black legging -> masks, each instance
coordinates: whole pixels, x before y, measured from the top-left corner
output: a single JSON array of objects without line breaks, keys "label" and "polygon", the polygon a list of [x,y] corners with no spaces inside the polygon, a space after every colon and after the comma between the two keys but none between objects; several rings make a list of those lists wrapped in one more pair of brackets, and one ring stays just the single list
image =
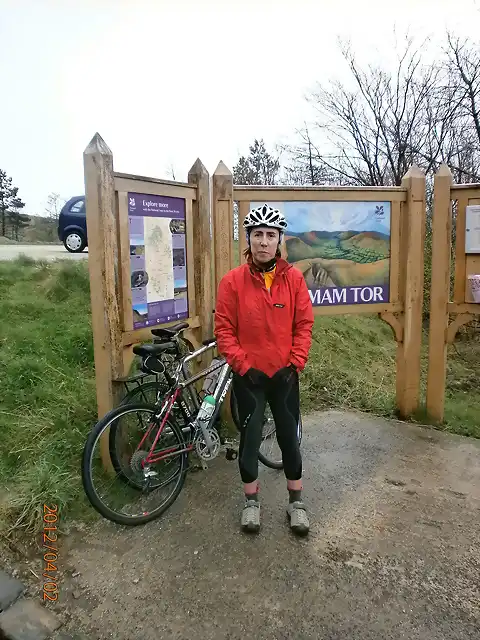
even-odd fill
[{"label": "black legging", "polygon": [[293,372],[288,382],[276,379],[268,382],[264,387],[254,387],[244,378],[234,373],[233,380],[233,392],[237,401],[239,418],[240,439],[239,456],[239,465],[241,477],[244,483],[254,482],[258,477],[258,454],[261,443],[264,414],[267,402],[269,403],[275,423],[278,443],[281,449],[285,475],[288,480],[299,480],[302,475],[302,462],[297,432],[300,410],[298,373]]}]

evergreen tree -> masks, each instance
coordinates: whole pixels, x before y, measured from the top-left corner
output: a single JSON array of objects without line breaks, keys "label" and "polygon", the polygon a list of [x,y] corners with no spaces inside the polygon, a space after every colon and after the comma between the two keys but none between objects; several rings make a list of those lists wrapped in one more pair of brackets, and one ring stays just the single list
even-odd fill
[{"label": "evergreen tree", "polygon": [[0,169],[0,235],[7,236],[9,222],[13,227],[15,238],[18,234],[18,230],[25,225],[25,218],[29,218],[18,212],[26,205],[18,198],[18,188],[13,186],[12,182],[12,178],[8,176],[6,172]]},{"label": "evergreen tree", "polygon": [[30,217],[26,215],[21,213],[21,209],[23,209],[25,205],[20,199],[16,198],[12,203],[12,207],[7,213],[7,217],[11,232],[11,238],[19,241],[19,231],[28,226],[30,222]]},{"label": "evergreen tree", "polygon": [[280,163],[278,159],[270,154],[266,149],[263,139],[259,141],[255,139],[254,144],[249,147],[249,155],[240,157],[233,170],[233,174],[234,184],[241,185],[271,185],[275,184],[280,168]]}]

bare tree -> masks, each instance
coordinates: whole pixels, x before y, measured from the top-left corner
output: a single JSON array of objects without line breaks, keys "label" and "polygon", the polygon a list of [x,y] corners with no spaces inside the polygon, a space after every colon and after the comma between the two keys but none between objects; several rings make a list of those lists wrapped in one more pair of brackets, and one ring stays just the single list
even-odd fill
[{"label": "bare tree", "polygon": [[[449,36],[446,57],[437,56],[435,64],[423,64],[423,46],[415,48],[409,40],[391,72],[378,65],[361,66],[351,48],[343,47],[343,55],[350,72],[350,82],[335,81],[326,86],[319,85],[308,97],[314,113],[313,121],[297,134],[297,143],[282,148],[291,157],[286,176],[305,184],[384,185],[398,185],[412,164],[418,164],[427,174],[427,222],[425,252],[425,310],[428,315],[428,299],[432,274],[431,268],[433,175],[443,161],[451,167],[455,182],[480,182],[479,108],[480,104],[480,55],[478,49]],[[457,212],[454,204],[453,215]]]},{"label": "bare tree", "polygon": [[332,173],[319,159],[321,157],[318,149],[312,140],[308,125],[306,122],[304,128],[296,131],[298,142],[294,146],[286,145],[279,145],[280,150],[287,153],[291,157],[291,162],[285,166],[283,171],[284,175],[282,179],[282,184],[301,185],[318,185],[331,184],[335,181],[335,177]]},{"label": "bare tree", "polygon": [[167,171],[167,175],[174,181],[176,181],[176,175],[175,168],[173,163],[174,162],[170,163],[169,169]]},{"label": "bare tree", "polygon": [[318,86],[308,99],[316,114],[314,123],[299,136],[299,143],[289,148],[294,166],[302,167],[306,163],[317,170],[322,177],[332,183],[340,182],[346,185],[400,185],[403,177],[412,164],[417,164],[428,174],[435,170],[440,162],[465,155],[465,135],[459,143],[458,133],[460,97],[457,91],[447,80],[448,70],[442,65],[422,65],[421,47],[414,48],[411,41],[407,41],[405,48],[398,57],[396,68],[390,72],[375,64],[362,69],[350,47],[343,47],[342,52],[351,74],[352,87],[335,80],[326,88]]},{"label": "bare tree", "polygon": [[448,48],[447,50],[450,74],[450,78],[459,96],[461,107],[461,115],[470,120],[476,134],[476,139],[477,145],[480,149],[480,49],[478,45],[474,45],[469,41],[461,42],[460,38],[456,37],[449,33],[447,37],[448,43]]},{"label": "bare tree", "polygon": [[45,207],[45,212],[48,218],[56,222],[58,221],[61,210],[66,201],[61,197],[59,193],[50,193],[47,198],[47,203]]}]

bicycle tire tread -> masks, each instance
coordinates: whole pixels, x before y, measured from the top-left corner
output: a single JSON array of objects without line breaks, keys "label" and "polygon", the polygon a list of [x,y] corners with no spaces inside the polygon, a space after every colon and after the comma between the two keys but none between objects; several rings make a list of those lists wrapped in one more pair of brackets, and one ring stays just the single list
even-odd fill
[{"label": "bicycle tire tread", "polygon": [[[179,481],[171,495],[162,505],[145,516],[139,516],[131,517],[122,515],[112,510],[101,501],[95,490],[91,479],[90,464],[94,446],[103,432],[115,418],[119,418],[122,414],[140,410],[148,410],[154,412],[156,409],[154,405],[143,403],[120,405],[109,412],[97,422],[91,431],[86,441],[82,455],[82,482],[85,493],[90,503],[104,518],[116,523],[129,526],[136,526],[145,524],[161,516],[175,501],[182,490],[187,472],[187,453],[181,454],[181,467],[179,473]],[[184,443],[183,434],[174,420],[169,421],[169,426],[175,434],[179,443]]]}]

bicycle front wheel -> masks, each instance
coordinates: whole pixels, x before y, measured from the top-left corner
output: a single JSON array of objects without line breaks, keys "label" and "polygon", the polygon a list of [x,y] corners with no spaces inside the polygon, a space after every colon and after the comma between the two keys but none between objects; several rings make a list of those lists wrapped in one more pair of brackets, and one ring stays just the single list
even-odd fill
[{"label": "bicycle front wheel", "polygon": [[[83,451],[82,464],[82,481],[85,492],[92,506],[105,518],[119,524],[132,526],[144,524],[158,517],[168,509],[178,496],[184,484],[187,468],[187,445],[179,428],[171,416],[160,433],[153,452],[153,459],[150,463],[147,457],[159,432],[160,423],[156,417],[159,408],[144,404],[126,404],[113,409],[97,423],[89,435]],[[111,466],[105,465],[101,449],[109,453],[109,430],[115,425],[115,455],[110,457]]]}]

